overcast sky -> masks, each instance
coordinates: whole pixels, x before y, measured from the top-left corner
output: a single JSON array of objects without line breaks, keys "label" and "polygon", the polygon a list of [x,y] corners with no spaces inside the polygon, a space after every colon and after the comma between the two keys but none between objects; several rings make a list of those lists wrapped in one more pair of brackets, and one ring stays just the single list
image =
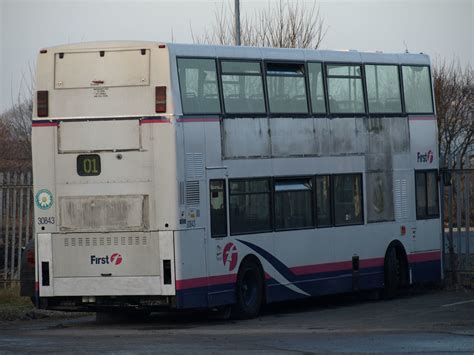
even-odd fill
[{"label": "overcast sky", "polygon": [[[37,52],[41,47],[84,41],[129,39],[134,40],[169,41],[192,43],[191,30],[198,35],[212,26],[215,8],[222,2],[215,0],[156,0],[152,1],[70,0],[0,0],[0,112],[12,105],[12,96],[17,96],[22,77],[28,81],[30,68],[34,70]],[[328,29],[321,48],[335,49],[380,50],[386,52],[403,52],[406,48],[411,52],[423,52],[429,54],[433,60],[451,60],[456,57],[463,65],[474,64],[474,47],[473,0],[344,0],[319,1],[321,14]],[[269,7],[269,1],[241,0],[242,15],[255,13],[256,9]],[[270,6],[277,1],[270,0]]]}]

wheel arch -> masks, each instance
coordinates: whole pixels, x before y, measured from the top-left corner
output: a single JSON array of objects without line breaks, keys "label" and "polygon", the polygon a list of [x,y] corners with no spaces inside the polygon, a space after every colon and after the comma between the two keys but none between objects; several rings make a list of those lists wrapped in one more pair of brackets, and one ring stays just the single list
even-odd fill
[{"label": "wheel arch", "polygon": [[393,240],[388,246],[384,258],[384,267],[388,257],[391,250],[395,248],[396,257],[400,262],[403,268],[403,272],[402,277],[403,275],[402,284],[403,286],[407,286],[409,283],[409,269],[408,256],[405,248],[403,244],[398,240]]},{"label": "wheel arch", "polygon": [[262,298],[262,303],[265,304],[267,303],[267,287],[264,268],[260,260],[255,254],[251,253],[249,253],[240,262],[237,274],[239,273],[242,266],[243,265],[247,262],[251,261],[255,262],[259,269],[262,280],[263,288],[262,293],[263,291]]}]

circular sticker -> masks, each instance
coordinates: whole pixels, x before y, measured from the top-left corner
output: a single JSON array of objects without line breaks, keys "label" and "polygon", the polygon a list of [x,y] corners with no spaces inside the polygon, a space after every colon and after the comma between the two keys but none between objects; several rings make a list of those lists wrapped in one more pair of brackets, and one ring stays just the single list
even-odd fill
[{"label": "circular sticker", "polygon": [[49,209],[53,204],[53,197],[52,193],[48,190],[46,189],[42,189],[37,192],[35,196],[35,202],[37,207],[44,210]]}]

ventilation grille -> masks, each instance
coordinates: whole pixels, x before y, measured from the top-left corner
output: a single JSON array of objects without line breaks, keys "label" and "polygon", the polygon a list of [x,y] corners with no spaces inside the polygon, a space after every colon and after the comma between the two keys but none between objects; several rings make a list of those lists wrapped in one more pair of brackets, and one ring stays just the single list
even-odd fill
[{"label": "ventilation grille", "polygon": [[199,181],[187,181],[186,184],[186,204],[189,206],[195,206],[200,204],[200,186]]},{"label": "ventilation grille", "polygon": [[183,181],[180,181],[179,184],[179,203],[180,205],[184,205],[185,203],[185,186]]},{"label": "ventilation grille", "polygon": [[148,245],[148,237],[144,235],[142,236],[127,236],[129,237],[121,236],[122,237],[117,236],[113,237],[109,236],[105,237],[64,237],[64,247],[86,247],[109,246],[137,246],[141,245],[144,246]]},{"label": "ventilation grille", "polygon": [[395,216],[397,220],[406,219],[408,218],[407,192],[407,183],[406,179],[399,179],[395,181],[394,187],[395,203]]},{"label": "ventilation grille", "polygon": [[186,179],[199,179],[204,177],[204,159],[202,153],[185,153],[185,161]]}]

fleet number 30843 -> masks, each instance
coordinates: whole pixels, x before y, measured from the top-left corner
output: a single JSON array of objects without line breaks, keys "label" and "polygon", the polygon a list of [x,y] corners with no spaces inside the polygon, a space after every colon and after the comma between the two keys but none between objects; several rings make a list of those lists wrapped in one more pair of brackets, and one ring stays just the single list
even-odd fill
[{"label": "fleet number 30843", "polygon": [[39,225],[51,224],[55,224],[55,217],[39,217],[38,216],[37,221]]}]

